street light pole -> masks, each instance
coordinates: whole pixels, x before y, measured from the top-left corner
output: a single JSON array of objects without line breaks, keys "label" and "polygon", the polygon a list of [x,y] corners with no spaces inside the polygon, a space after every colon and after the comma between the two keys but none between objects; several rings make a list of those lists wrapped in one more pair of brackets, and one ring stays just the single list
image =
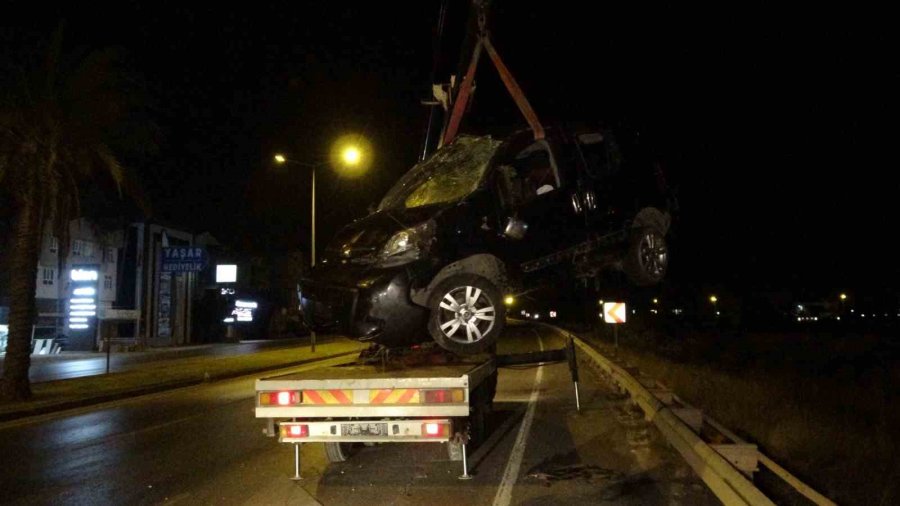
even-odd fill
[{"label": "street light pole", "polygon": [[316,231],[315,221],[316,214],[315,212],[316,208],[315,201],[316,171],[316,167],[312,166],[311,205],[311,250],[310,255],[311,263],[311,267],[315,266],[316,247],[315,243]]},{"label": "street light pole", "polygon": [[[312,174],[311,197],[311,249],[310,254],[311,268],[315,266],[316,244],[315,241],[315,230],[316,232],[315,223],[315,208],[316,210],[315,200],[316,166],[314,165],[311,170]],[[316,348],[316,332],[311,329],[311,352],[315,354]]]}]

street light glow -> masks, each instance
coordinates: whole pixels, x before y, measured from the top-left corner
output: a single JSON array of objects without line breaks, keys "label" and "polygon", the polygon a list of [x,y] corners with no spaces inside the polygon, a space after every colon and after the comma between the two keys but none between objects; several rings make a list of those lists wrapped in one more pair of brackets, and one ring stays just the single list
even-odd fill
[{"label": "street light glow", "polygon": [[349,146],[344,149],[342,156],[343,160],[347,165],[354,166],[360,162],[361,158],[361,153],[359,149],[355,146]]},{"label": "street light glow", "polygon": [[845,301],[847,299],[847,295],[845,293],[841,293],[840,295],[840,299],[841,301]]},{"label": "street light glow", "polygon": [[709,298],[710,302],[714,304],[716,303],[718,299],[717,298],[715,295],[711,295]]},{"label": "street light glow", "polygon": [[362,135],[356,133],[352,133],[341,136],[332,145],[330,157],[332,166],[341,176],[348,177],[358,177],[365,173],[372,164],[373,154],[373,150],[370,142]]},{"label": "street light glow", "polygon": [[286,162],[286,157],[283,155],[279,153],[274,155],[274,159],[276,163],[282,164]]},{"label": "street light glow", "polygon": [[511,295],[507,295],[504,299],[504,304],[508,306],[510,306],[514,304],[515,300],[515,298]]}]

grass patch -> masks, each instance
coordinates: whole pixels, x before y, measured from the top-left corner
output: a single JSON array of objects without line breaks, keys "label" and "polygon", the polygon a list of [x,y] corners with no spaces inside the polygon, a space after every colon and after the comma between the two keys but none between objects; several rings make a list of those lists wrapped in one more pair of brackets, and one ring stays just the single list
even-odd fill
[{"label": "grass patch", "polygon": [[[887,505],[900,503],[900,461],[898,457],[898,428],[900,424],[900,404],[895,402],[900,382],[894,354],[872,352],[881,340],[869,336],[834,336],[815,339],[796,335],[748,334],[726,343],[721,336],[700,336],[674,341],[633,334],[620,339],[620,356],[670,388],[683,398],[746,439],[759,445],[763,452],[818,490],[840,504],[859,505]],[[608,343],[588,338],[609,354],[613,350]]]}]

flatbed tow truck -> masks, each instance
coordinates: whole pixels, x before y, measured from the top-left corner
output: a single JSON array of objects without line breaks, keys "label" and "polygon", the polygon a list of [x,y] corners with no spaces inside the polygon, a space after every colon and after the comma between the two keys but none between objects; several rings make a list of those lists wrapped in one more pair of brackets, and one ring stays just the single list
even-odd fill
[{"label": "flatbed tow truck", "polygon": [[266,434],[294,447],[295,466],[293,479],[301,479],[299,444],[324,443],[328,460],[333,463],[346,461],[353,453],[354,445],[384,443],[447,443],[449,459],[463,462],[462,480],[470,478],[467,460],[467,445],[478,444],[485,438],[485,418],[491,409],[496,387],[499,367],[568,361],[575,387],[576,405],[580,408],[578,397],[578,375],[573,342],[570,338],[564,349],[508,355],[485,354],[460,357],[445,351],[435,345],[423,345],[386,353],[382,350],[374,354],[363,352],[356,362],[260,379],[256,381],[256,417],[267,420]]},{"label": "flatbed tow truck", "polygon": [[[498,356],[495,352],[479,355],[457,356],[438,347],[432,342],[401,350],[378,349],[373,353],[363,352],[355,363],[259,379],[256,383],[256,417],[267,420],[266,434],[282,442],[294,445],[294,479],[300,479],[300,443],[324,443],[328,460],[333,463],[346,461],[352,454],[354,445],[388,443],[446,443],[450,460],[462,461],[463,469],[460,479],[471,479],[467,463],[467,446],[480,444],[485,434],[485,417],[491,410],[500,367],[568,361],[574,385],[576,407],[580,410],[578,394],[578,374],[573,341],[570,337],[564,349]],[[475,47],[464,77],[453,92],[452,110],[441,135],[442,144],[448,144],[456,137],[474,90],[475,74],[482,51],[487,53],[505,86],[538,140],[544,138],[544,128],[518,84],[495,50],[486,27],[489,0],[472,0],[477,14],[477,34]]]}]

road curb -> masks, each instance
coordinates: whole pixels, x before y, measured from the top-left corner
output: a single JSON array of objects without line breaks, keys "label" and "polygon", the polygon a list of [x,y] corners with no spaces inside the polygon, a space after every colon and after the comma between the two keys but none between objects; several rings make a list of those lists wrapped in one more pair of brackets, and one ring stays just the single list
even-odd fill
[{"label": "road curb", "polygon": [[355,350],[308,359],[269,366],[225,373],[205,378],[193,378],[146,386],[108,394],[88,397],[41,406],[34,407],[0,414],[0,423],[22,420],[26,418],[90,406],[107,402],[131,398],[208,383],[218,382],[243,376],[306,365],[312,363],[357,354],[361,350]]}]

